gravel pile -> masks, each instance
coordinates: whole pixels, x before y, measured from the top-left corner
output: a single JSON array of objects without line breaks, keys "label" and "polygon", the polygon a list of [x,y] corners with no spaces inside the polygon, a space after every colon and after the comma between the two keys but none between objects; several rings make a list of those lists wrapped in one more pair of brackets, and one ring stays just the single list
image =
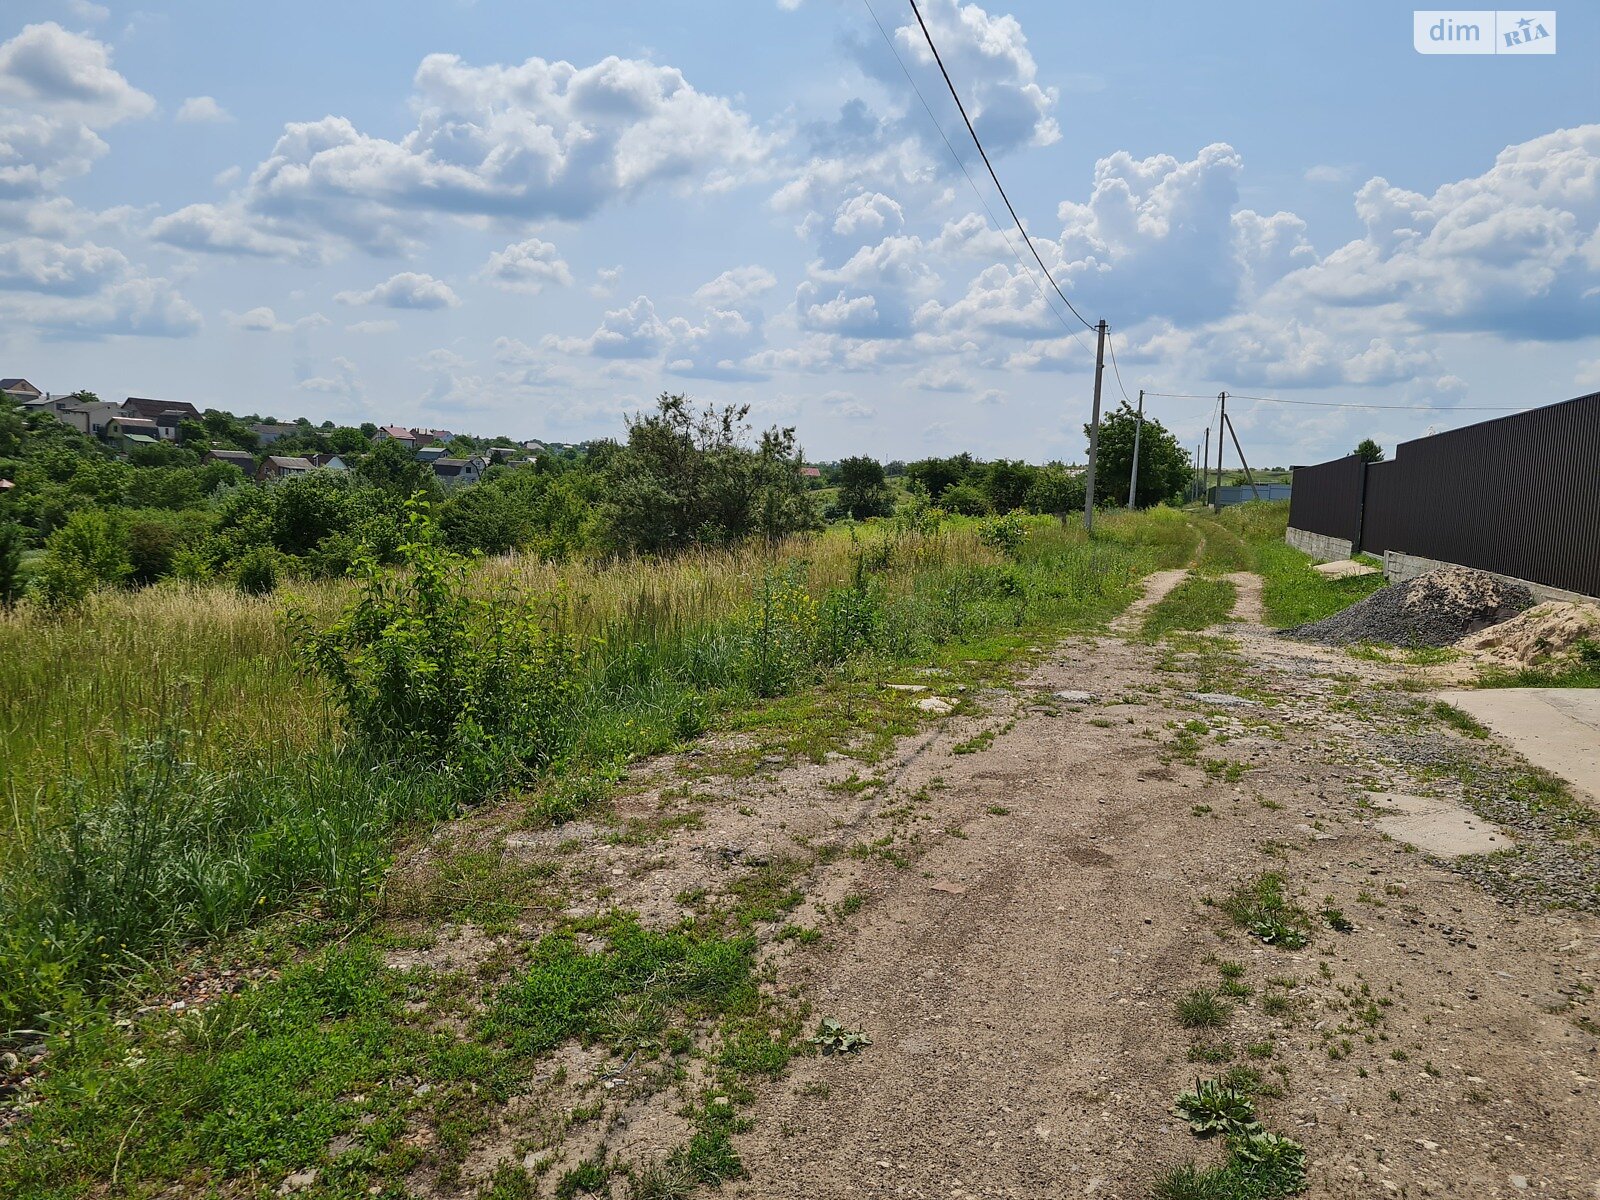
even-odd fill
[{"label": "gravel pile", "polygon": [[1445,647],[1471,633],[1514,617],[1535,602],[1530,590],[1520,585],[1510,584],[1485,573],[1461,567],[1445,567],[1379,591],[1364,600],[1321,621],[1297,626],[1282,632],[1285,637],[1331,645],[1345,645],[1370,642],[1409,646]]}]

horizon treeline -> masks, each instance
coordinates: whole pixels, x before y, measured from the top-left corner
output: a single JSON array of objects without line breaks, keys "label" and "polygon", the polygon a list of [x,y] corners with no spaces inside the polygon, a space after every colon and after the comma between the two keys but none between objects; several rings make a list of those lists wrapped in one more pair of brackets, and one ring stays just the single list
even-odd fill
[{"label": "horizon treeline", "polygon": [[[856,455],[807,473],[794,428],[752,429],[748,406],[696,407],[683,395],[662,394],[652,410],[628,418],[624,437],[551,450],[530,464],[492,464],[475,485],[442,486],[429,466],[397,441],[370,442],[374,429],[309,425],[271,445],[272,454],[337,453],[348,463],[348,471],[321,470],[261,485],[230,464],[203,461],[208,449],[260,449],[247,421],[213,409],[185,425],[182,442],[133,446],[125,455],[45,414],[0,400],[0,477],[15,484],[0,493],[0,606],[25,598],[46,608],[70,609],[98,588],[147,586],[163,580],[228,582],[246,592],[269,593],[281,580],[341,577],[366,556],[385,565],[400,561],[404,503],[419,497],[431,507],[447,546],[464,554],[524,552],[559,561],[581,555],[663,554],[816,530],[828,521],[900,517],[916,523],[930,511],[976,517],[1016,512],[1064,515],[1084,506],[1082,469],[962,454],[886,464]],[[1174,497],[1188,475],[1186,458],[1175,487],[1153,477],[1147,504]],[[1115,438],[1102,435],[1102,476],[1116,482]],[[1160,448],[1166,432],[1147,420],[1144,444]],[[516,445],[500,437],[470,445]]]}]

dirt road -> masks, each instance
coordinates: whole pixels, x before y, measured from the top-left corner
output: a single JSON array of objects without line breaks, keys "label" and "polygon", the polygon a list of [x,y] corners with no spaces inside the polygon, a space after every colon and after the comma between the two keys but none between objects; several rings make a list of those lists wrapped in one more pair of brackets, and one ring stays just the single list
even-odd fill
[{"label": "dirt road", "polygon": [[[1542,903],[1600,898],[1588,860],[1555,863],[1520,906],[1494,898],[1495,864],[1452,867],[1384,837],[1368,792],[1419,792],[1494,805],[1526,849],[1556,845],[1540,816],[1505,799],[1518,766],[1492,744],[1458,731],[1400,686],[1400,669],[1283,643],[1247,623],[1226,630],[1237,647],[1148,645],[1116,636],[1074,640],[1047,654],[1014,695],[990,695],[982,721],[957,718],[912,750],[854,831],[891,821],[939,832],[906,868],[848,862],[817,869],[806,892],[824,908],[848,892],[868,897],[847,928],[814,947],[782,950],[774,965],[814,1008],[872,1036],[862,1053],[804,1060],[754,1109],[755,1125],[738,1146],[752,1177],[727,1189],[745,1197],[1143,1196],[1162,1167],[1219,1153],[1193,1138],[1171,1104],[1196,1076],[1248,1064],[1280,1095],[1262,1102],[1265,1124],[1308,1147],[1312,1196],[1600,1197],[1600,1009],[1591,996],[1600,974],[1600,919]],[[1321,921],[1306,949],[1274,949],[1237,927],[1211,902],[1264,871],[1280,872],[1306,909],[1338,908],[1355,927],[1338,933]],[[1186,1030],[1174,1014],[1180,996],[1224,983],[1218,962],[1241,964],[1224,1028]],[[950,752],[982,722],[1005,731],[979,753]],[[816,785],[804,772],[778,774],[774,795]],[[1259,614],[1259,591],[1245,578],[1236,617]],[[1190,695],[1224,692],[1260,701],[1221,707]],[[1054,698],[1066,690],[1094,692],[1087,704]]]}]

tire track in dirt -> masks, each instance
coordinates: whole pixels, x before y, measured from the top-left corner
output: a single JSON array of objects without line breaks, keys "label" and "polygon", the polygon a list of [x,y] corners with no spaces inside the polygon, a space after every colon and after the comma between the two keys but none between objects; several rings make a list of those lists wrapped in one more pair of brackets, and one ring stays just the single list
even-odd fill
[{"label": "tire track in dirt", "polygon": [[1137,632],[1146,613],[1175,588],[1189,573],[1189,567],[1154,572],[1144,579],[1144,593],[1135,600],[1111,622],[1109,628],[1113,634],[1126,635]]},{"label": "tire track in dirt", "polygon": [[[923,816],[945,833],[906,869],[877,877],[872,900],[850,927],[787,963],[783,973],[814,1008],[875,1039],[861,1055],[802,1059],[757,1105],[739,1150],[752,1176],[728,1189],[745,1198],[1143,1196],[1162,1165],[1209,1155],[1172,1111],[1172,1098],[1199,1074],[1222,1070],[1189,1061],[1194,1037],[1173,1018],[1174,1000],[1192,988],[1219,986],[1213,955],[1243,963],[1253,995],[1280,994],[1282,1011],[1269,1016],[1256,998],[1236,1001],[1231,1027],[1212,1034],[1237,1062],[1283,1073],[1284,1098],[1263,1102],[1268,1126],[1307,1145],[1312,1195],[1363,1198],[1385,1194],[1600,1196],[1600,1038],[1571,1015],[1600,979],[1600,920],[1564,913],[1533,918],[1378,836],[1348,763],[1367,735],[1339,710],[1345,680],[1388,678],[1327,656],[1302,656],[1249,625],[1259,611],[1260,577],[1239,575],[1240,685],[1272,698],[1262,710],[1209,710],[1185,698],[1194,683],[1163,648],[1117,638],[1081,639],[1049,656],[1022,685],[1028,689],[1093,688],[1104,702],[1063,711],[1025,705],[988,751],[955,757],[938,747],[918,758],[904,783],[938,779]],[[1305,951],[1271,949],[1233,929],[1203,902],[1266,869],[1282,871],[1308,908],[1330,897],[1357,921],[1349,935],[1319,927]],[[1178,749],[1172,725],[1196,718],[1218,736],[1194,752]],[[1187,572],[1151,578],[1141,607],[1121,618],[1123,631]],[[1246,1058],[1245,1044],[1269,1046],[1263,1059]]]},{"label": "tire track in dirt", "polygon": [[1253,572],[1233,572],[1222,577],[1235,586],[1236,597],[1231,616],[1233,622],[1259,626],[1263,619],[1263,577]]}]

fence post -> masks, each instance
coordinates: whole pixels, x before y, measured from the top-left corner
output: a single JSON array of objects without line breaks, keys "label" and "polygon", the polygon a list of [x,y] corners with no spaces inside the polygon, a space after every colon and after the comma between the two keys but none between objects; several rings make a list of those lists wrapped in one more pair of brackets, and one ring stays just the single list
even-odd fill
[{"label": "fence post", "polygon": [[1367,479],[1370,463],[1363,459],[1361,465],[1356,518],[1356,536],[1352,548],[1352,557],[1363,550],[1364,536],[1364,522],[1366,502]]}]

